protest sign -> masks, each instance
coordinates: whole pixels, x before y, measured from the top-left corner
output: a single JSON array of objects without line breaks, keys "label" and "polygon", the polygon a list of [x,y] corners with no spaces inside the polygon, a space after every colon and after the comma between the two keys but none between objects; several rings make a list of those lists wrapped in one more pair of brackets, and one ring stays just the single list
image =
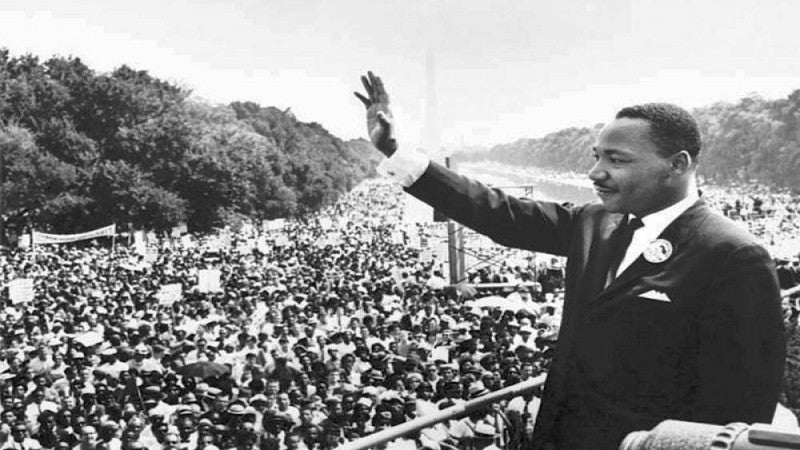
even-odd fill
[{"label": "protest sign", "polygon": [[175,302],[181,299],[182,295],[182,287],[180,283],[172,283],[174,284],[163,285],[160,289],[156,296],[159,301],[159,305],[171,305]]},{"label": "protest sign", "polygon": [[153,248],[151,249],[147,249],[144,254],[144,258],[145,262],[150,263],[154,263],[158,260],[158,256],[159,254],[157,249]]},{"label": "protest sign", "polygon": [[30,247],[31,238],[31,234],[23,234],[19,236],[18,241],[18,248],[22,249],[26,249]]},{"label": "protest sign", "polygon": [[391,243],[395,245],[401,245],[405,243],[405,240],[402,232],[400,231],[393,231],[391,235]]},{"label": "protest sign", "polygon": [[8,283],[9,293],[9,297],[12,303],[15,304],[27,303],[33,300],[34,296],[34,287],[32,278],[21,278],[13,280]]},{"label": "protest sign", "polygon": [[143,231],[137,231],[133,233],[134,242],[134,246],[133,244],[135,254],[144,256],[147,251],[146,245],[145,234]]},{"label": "protest sign", "polygon": [[192,238],[191,235],[186,234],[186,235],[181,236],[181,244],[183,249],[192,249],[196,247],[196,244]]},{"label": "protest sign", "polygon": [[440,346],[433,348],[429,360],[434,361],[441,360],[450,363],[449,348]]},{"label": "protest sign", "polygon": [[248,254],[252,253],[252,252],[255,247],[255,239],[247,239],[249,240],[239,241],[236,249],[239,254]]},{"label": "protest sign", "polygon": [[287,235],[283,234],[280,234],[274,237],[274,245],[277,247],[284,247],[289,245],[289,239]]},{"label": "protest sign", "polygon": [[256,247],[260,253],[265,254],[269,253],[270,248],[265,237],[261,236],[260,235],[256,241]]},{"label": "protest sign", "polygon": [[203,293],[214,292],[221,292],[221,287],[220,278],[221,272],[217,269],[202,269],[197,271],[198,277],[198,291]]}]

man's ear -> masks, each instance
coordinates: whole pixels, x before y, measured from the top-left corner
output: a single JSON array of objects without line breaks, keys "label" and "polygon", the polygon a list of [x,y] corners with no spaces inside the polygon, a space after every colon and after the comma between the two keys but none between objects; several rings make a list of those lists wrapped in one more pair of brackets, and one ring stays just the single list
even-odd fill
[{"label": "man's ear", "polygon": [[686,151],[684,150],[677,153],[672,156],[671,166],[672,170],[676,171],[678,174],[682,174],[689,170],[692,164],[692,156]]}]

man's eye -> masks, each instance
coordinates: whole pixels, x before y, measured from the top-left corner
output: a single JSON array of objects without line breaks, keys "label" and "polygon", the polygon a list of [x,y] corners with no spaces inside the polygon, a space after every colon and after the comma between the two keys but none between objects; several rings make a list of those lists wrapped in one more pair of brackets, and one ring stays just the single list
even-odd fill
[{"label": "man's eye", "polygon": [[591,156],[595,161],[599,160],[599,156],[596,154],[592,154]]},{"label": "man's eye", "polygon": [[624,160],[619,158],[611,157],[610,160],[613,164],[618,164],[623,163],[626,161]]}]

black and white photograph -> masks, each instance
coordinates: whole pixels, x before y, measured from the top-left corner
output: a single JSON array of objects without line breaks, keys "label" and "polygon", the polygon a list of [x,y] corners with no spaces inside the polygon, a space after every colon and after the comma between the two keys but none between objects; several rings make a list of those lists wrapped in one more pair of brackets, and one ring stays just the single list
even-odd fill
[{"label": "black and white photograph", "polygon": [[800,448],[800,48],[796,28],[800,2],[790,0],[620,0],[506,1],[224,0],[4,0],[0,7],[0,450],[747,450]]}]

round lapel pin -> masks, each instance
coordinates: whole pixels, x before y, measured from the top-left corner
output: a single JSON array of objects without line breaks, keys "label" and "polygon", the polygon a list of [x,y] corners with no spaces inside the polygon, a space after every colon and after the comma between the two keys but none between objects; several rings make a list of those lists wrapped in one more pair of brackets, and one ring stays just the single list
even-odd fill
[{"label": "round lapel pin", "polygon": [[649,244],[644,250],[643,255],[646,260],[651,263],[661,263],[667,260],[671,256],[673,249],[672,244],[668,241],[664,239],[656,239]]}]

